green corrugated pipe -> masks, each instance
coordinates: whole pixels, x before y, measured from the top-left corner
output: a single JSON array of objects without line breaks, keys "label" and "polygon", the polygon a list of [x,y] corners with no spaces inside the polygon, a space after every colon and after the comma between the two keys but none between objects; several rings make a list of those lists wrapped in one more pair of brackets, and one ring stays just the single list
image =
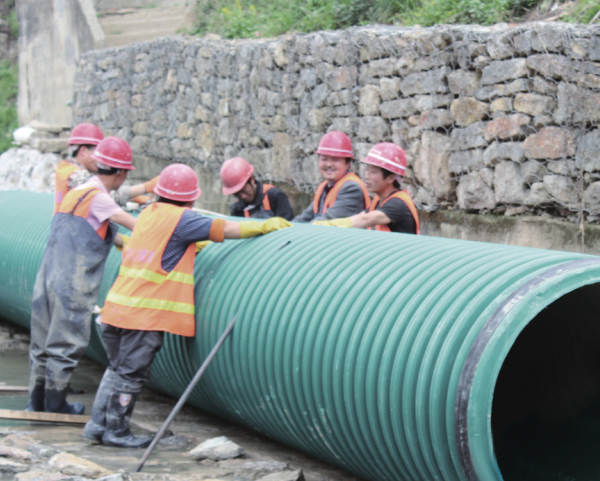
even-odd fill
[{"label": "green corrugated pipe", "polygon": [[[196,265],[197,336],[193,339],[167,335],[153,366],[152,384],[172,396],[179,396],[235,312],[239,315],[234,332],[190,398],[191,403],[372,480],[513,480],[550,478],[539,452],[523,455],[510,450],[532,432],[540,435],[527,445],[547,441],[553,425],[565,426],[582,412],[581,405],[592,401],[600,372],[596,323],[590,320],[599,304],[600,257],[476,242],[335,228],[299,225],[261,238],[210,245],[198,255]],[[51,222],[52,196],[15,191],[0,193],[1,230],[0,237],[0,306],[3,317],[28,326],[31,294]],[[99,305],[118,272],[119,255],[113,251],[107,263]],[[103,361],[102,345],[95,326],[89,354]],[[565,477],[572,467],[568,460],[557,468]],[[555,464],[564,447],[558,442]],[[552,356],[562,356],[555,366]]]}]

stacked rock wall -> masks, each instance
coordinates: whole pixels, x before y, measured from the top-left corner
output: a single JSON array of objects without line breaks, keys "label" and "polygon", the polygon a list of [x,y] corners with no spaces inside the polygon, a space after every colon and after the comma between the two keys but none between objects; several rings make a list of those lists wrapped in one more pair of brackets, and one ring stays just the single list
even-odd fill
[{"label": "stacked rock wall", "polygon": [[296,34],[270,40],[221,40],[168,38],[124,48],[88,52],[82,56],[77,70],[73,108],[74,122],[95,121],[105,132],[128,139],[137,155],[190,163],[200,171],[216,173],[224,159],[239,155],[254,163],[263,178],[296,186],[299,191],[311,192],[319,181],[315,148],[324,132],[338,129],[351,135],[359,158],[376,142],[393,141],[407,149],[409,167],[404,183],[420,208],[431,211],[449,209],[510,214],[547,211],[554,215],[576,218],[584,211],[587,221],[594,221],[600,213],[600,86],[600,28],[559,24],[528,24],[512,27],[443,26],[432,28],[364,27],[342,31]]}]

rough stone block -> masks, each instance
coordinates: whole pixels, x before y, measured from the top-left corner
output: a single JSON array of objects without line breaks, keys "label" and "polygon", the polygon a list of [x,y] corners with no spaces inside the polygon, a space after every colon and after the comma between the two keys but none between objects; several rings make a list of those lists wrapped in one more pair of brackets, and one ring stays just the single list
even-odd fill
[{"label": "rough stone block", "polygon": [[549,172],[565,176],[572,176],[574,177],[578,176],[579,172],[576,166],[575,160],[550,160],[546,162],[546,167]]},{"label": "rough stone block", "polygon": [[[25,472],[29,469],[29,465],[21,463],[0,457],[0,473],[20,473]],[[10,477],[6,479],[11,479]]]},{"label": "rough stone block", "polygon": [[551,126],[542,129],[539,133],[530,135],[523,144],[525,157],[532,159],[558,159],[575,155],[576,150],[575,133],[569,130]]},{"label": "rough stone block", "polygon": [[380,95],[382,100],[385,101],[393,100],[397,98],[400,90],[400,79],[396,78],[388,79],[383,77],[380,81]]},{"label": "rough stone block", "polygon": [[558,87],[558,107],[553,118],[557,124],[561,124],[569,122],[577,123],[586,122],[596,122],[600,121],[600,94],[587,89],[584,89],[565,82],[561,82]]},{"label": "rough stone block", "polygon": [[487,147],[488,141],[484,138],[485,128],[485,122],[478,122],[468,126],[468,127],[462,129],[458,128],[453,129],[451,133],[452,142],[451,147],[452,151],[468,150],[475,148]]},{"label": "rough stone block", "polygon": [[312,132],[321,132],[325,131],[330,121],[331,112],[329,108],[325,108],[321,109],[313,109],[309,111],[307,116],[308,124]]},{"label": "rough stone block", "polygon": [[524,138],[527,132],[526,128],[532,119],[528,116],[523,114],[514,114],[509,116],[495,119],[487,123],[484,137],[489,141],[496,139],[504,140],[509,139],[517,139]]},{"label": "rough stone block", "polygon": [[353,96],[350,90],[341,90],[339,91],[333,92],[328,96],[327,101],[327,105],[332,106],[337,106],[350,104],[353,100]]},{"label": "rough stone block", "polygon": [[513,110],[513,106],[512,103],[513,99],[509,97],[504,97],[494,100],[490,105],[490,113],[501,112],[509,112]]},{"label": "rough stone block", "polygon": [[423,112],[418,118],[418,124],[420,128],[424,130],[450,127],[454,122],[452,115],[447,109],[435,109]]},{"label": "rough stone block", "polygon": [[496,166],[495,170],[494,183],[495,199],[497,203],[518,204],[522,202],[525,196],[525,190],[520,165],[514,162],[508,161],[502,161]]},{"label": "rough stone block", "polygon": [[447,75],[452,71],[447,67],[444,67],[426,72],[412,74],[403,79],[400,86],[403,95],[408,96],[418,94],[426,94],[445,93],[449,91],[447,84]]},{"label": "rough stone block", "polygon": [[378,142],[387,137],[388,136],[389,128],[388,124],[385,120],[378,116],[373,116],[369,117],[363,117],[359,119],[359,123],[357,135],[363,139],[372,142]]},{"label": "rough stone block", "polygon": [[360,91],[358,111],[360,115],[368,116],[372,115],[376,115],[379,111],[380,99],[380,91],[378,86],[372,85],[366,85]]},{"label": "rough stone block", "polygon": [[543,179],[543,183],[550,197],[565,206],[573,206],[579,203],[579,194],[578,194],[575,181],[569,177],[558,175],[545,175]]},{"label": "rough stone block", "polygon": [[178,87],[177,70],[175,69],[170,69],[168,72],[163,88],[166,91],[172,92],[176,92]]},{"label": "rough stone block", "polygon": [[551,114],[556,107],[556,102],[552,97],[531,93],[520,93],[515,96],[514,103],[514,110],[533,116],[544,114]]},{"label": "rough stone block", "polygon": [[448,168],[449,172],[458,175],[478,170],[484,167],[483,156],[483,150],[479,149],[453,152],[450,155],[448,162]]},{"label": "rough stone block", "polygon": [[539,73],[544,77],[548,78],[569,80],[574,78],[576,74],[572,61],[565,56],[552,54],[537,54],[528,57],[526,61],[529,68]]},{"label": "rough stone block", "polygon": [[408,117],[414,113],[415,113],[414,103],[413,99],[409,98],[410,99],[402,99],[385,102],[381,103],[380,108],[380,112],[382,117],[388,119],[395,119],[403,117]]},{"label": "rough stone block", "polygon": [[600,182],[592,182],[584,192],[584,199],[585,209],[589,211],[596,212],[600,211]]},{"label": "rough stone block", "polygon": [[394,72],[397,59],[393,58],[386,58],[384,59],[371,61],[367,66],[367,75],[370,77],[388,77],[392,76]]},{"label": "rough stone block", "polygon": [[591,39],[589,45],[589,59],[593,61],[597,61],[600,60],[600,36],[598,35],[594,35]]},{"label": "rough stone block", "polygon": [[457,70],[448,75],[448,82],[450,91],[455,95],[466,96],[474,96],[480,86],[480,75],[475,72],[471,72],[463,70]]},{"label": "rough stone block", "polygon": [[545,186],[543,182],[536,182],[531,184],[529,189],[526,192],[523,204],[527,206],[541,206],[551,204],[551,199]]},{"label": "rough stone block", "polygon": [[414,163],[414,169],[415,175],[421,184],[430,187],[438,199],[449,200],[453,195],[453,185],[448,168],[448,160],[450,155],[451,139],[447,136],[431,131],[427,131],[422,134],[420,152]]},{"label": "rough stone block", "polygon": [[543,177],[548,173],[543,163],[534,160],[530,160],[525,162],[521,166],[521,171],[523,178],[523,182],[527,184],[531,184],[543,181]]},{"label": "rough stone block", "polygon": [[480,100],[491,100],[498,97],[510,96],[520,91],[528,92],[533,89],[533,82],[529,79],[518,79],[508,84],[504,84],[485,86],[480,89],[475,93],[475,97]]},{"label": "rough stone block", "polygon": [[515,162],[520,162],[524,159],[523,142],[499,142],[495,141],[485,150],[483,158],[486,166],[493,166],[500,160],[511,160]]},{"label": "rough stone block", "polygon": [[478,210],[493,209],[496,205],[494,195],[494,191],[486,183],[479,172],[473,172],[461,177],[457,189],[457,194],[458,204],[461,209],[470,210]]},{"label": "rough stone block", "polygon": [[584,170],[587,172],[600,172],[600,129],[594,129],[594,130],[585,134],[579,147],[578,156],[583,162]]},{"label": "rough stone block", "polygon": [[304,481],[305,479],[303,475],[302,470],[298,470],[294,471],[284,471],[270,474],[263,477],[258,480],[260,481]]},{"label": "rough stone block", "polygon": [[33,148],[42,152],[49,152],[60,153],[66,151],[68,147],[68,139],[62,138],[31,138],[31,145]]},{"label": "rough stone block", "polygon": [[516,79],[527,76],[528,72],[527,64],[527,60],[522,58],[510,59],[512,60],[495,61],[491,62],[488,66],[483,69],[480,85],[489,85]]},{"label": "rough stone block", "polygon": [[489,110],[489,105],[479,101],[472,97],[463,97],[453,101],[450,108],[452,116],[457,124],[462,127],[465,127],[481,120],[486,116]]},{"label": "rough stone block", "polygon": [[350,66],[346,67],[340,67],[332,69],[327,79],[329,88],[334,91],[339,90],[347,89],[355,86],[356,84],[358,73],[356,66]]},{"label": "rough stone block", "polygon": [[492,35],[488,41],[486,46],[488,51],[491,58],[498,60],[513,57],[516,53],[514,48],[512,44],[512,39],[507,35],[497,36],[499,35]]},{"label": "rough stone block", "polygon": [[422,112],[433,109],[445,107],[449,107],[453,101],[453,97],[450,93],[445,95],[418,95],[412,98],[414,104],[415,112]]},{"label": "rough stone block", "polygon": [[554,81],[549,81],[539,76],[535,76],[533,80],[533,89],[537,92],[544,95],[548,95],[555,96],[558,91],[558,84]]},{"label": "rough stone block", "polygon": [[217,461],[237,458],[243,454],[243,449],[224,436],[214,438],[210,439],[200,444],[189,452],[189,456],[193,459],[200,460],[208,458]]}]

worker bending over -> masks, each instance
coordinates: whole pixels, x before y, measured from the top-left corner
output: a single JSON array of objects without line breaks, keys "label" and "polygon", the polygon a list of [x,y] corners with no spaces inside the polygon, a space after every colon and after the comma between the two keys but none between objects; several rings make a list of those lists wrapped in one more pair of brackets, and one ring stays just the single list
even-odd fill
[{"label": "worker bending over", "polygon": [[131,149],[125,140],[110,136],[100,142],[93,155],[98,164],[97,175],[67,193],[53,219],[49,237],[40,268],[35,281],[32,304],[31,325],[29,400],[26,410],[73,414],[83,414],[84,406],[80,403],[69,404],[66,400],[71,374],[86,350],[90,338],[92,311],[96,303],[106,259],[113,243],[120,245],[122,238],[113,222],[130,229],[134,227],[136,219],[121,209],[110,196],[108,192],[118,189],[126,179],[129,170],[133,170]]},{"label": "worker bending over", "polygon": [[251,218],[259,218],[282,217],[288,220],[292,220],[294,216],[289,200],[285,193],[276,187],[256,180],[254,176],[254,167],[240,156],[224,161],[220,173],[222,184],[222,191],[224,195],[233,195],[239,200],[230,206],[230,212],[232,216]]},{"label": "worker bending over", "polygon": [[[61,160],[55,170],[55,197],[54,214],[57,213],[64,198],[68,191],[88,181],[97,171],[96,161],[93,156],[95,148],[104,138],[102,131],[95,125],[88,123],[84,123],[76,126],[72,131],[68,142],[70,149],[67,159]],[[158,177],[144,183],[131,186],[122,185],[118,190],[109,193],[114,201],[122,207],[129,201],[134,200],[140,203],[145,203],[150,199],[142,195],[151,192],[158,178]]]},{"label": "worker bending over", "polygon": [[189,209],[201,194],[195,173],[191,168],[182,164],[172,164],[164,169],[154,190],[160,198],[141,213],[131,237],[123,249],[122,262],[118,277],[108,293],[101,318],[103,337],[109,360],[109,365],[98,388],[90,419],[84,429],[84,437],[89,440],[120,447],[145,447],[151,442],[151,438],[134,436],[129,428],[129,421],[142,385],[149,377],[153,358],[162,346],[164,332],[189,337],[195,336],[194,263],[197,242],[209,240],[215,242],[256,236],[291,226],[285,219],[274,217],[262,222],[253,221],[240,223],[205,217]]},{"label": "worker bending over", "polygon": [[342,227],[352,227],[391,232],[419,234],[420,229],[418,212],[408,192],[400,189],[400,183],[406,169],[406,156],[403,149],[393,143],[380,143],[373,147],[362,161],[367,164],[365,174],[365,182],[369,191],[375,194],[368,209],[356,215],[350,217],[326,221],[316,221],[316,225],[330,225]]},{"label": "worker bending over", "polygon": [[293,220],[299,222],[311,222],[323,219],[333,219],[347,217],[359,213],[369,206],[370,198],[364,183],[357,175],[350,170],[351,161],[354,157],[352,151],[352,143],[348,136],[342,132],[332,131],[323,136],[316,152],[319,156],[319,171],[325,180],[317,188],[313,201],[300,215],[296,216]]}]

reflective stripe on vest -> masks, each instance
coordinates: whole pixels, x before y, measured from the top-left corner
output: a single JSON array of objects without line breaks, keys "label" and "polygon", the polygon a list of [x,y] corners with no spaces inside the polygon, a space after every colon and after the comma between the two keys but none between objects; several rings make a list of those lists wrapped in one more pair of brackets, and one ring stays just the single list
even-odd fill
[{"label": "reflective stripe on vest", "polygon": [[68,182],[69,177],[76,171],[82,169],[62,159],[55,170],[55,192],[54,215],[58,212],[61,204],[64,198],[69,191]]},{"label": "reflective stripe on vest", "polygon": [[[354,172],[349,172],[337,181],[328,193],[324,201],[322,214],[325,214],[328,208],[333,206],[337,198],[339,192],[346,182],[351,181],[355,182],[360,186],[364,196],[365,204],[365,209],[367,209],[370,203],[370,198],[364,182]],[[319,208],[320,200],[327,185],[327,181],[323,181],[318,187],[313,200],[313,210],[314,214],[319,214]]]},{"label": "reflective stripe on vest", "polygon": [[[381,204],[382,207],[387,201],[393,198],[397,198],[403,201],[407,206],[412,215],[415,222],[417,236],[420,232],[420,224],[417,210],[408,191],[397,191],[386,198]],[[368,228],[369,230],[373,230],[389,232],[391,231],[388,225],[384,224],[380,224]],[[379,196],[376,195],[371,202],[368,212],[374,211],[378,206],[380,200]]]},{"label": "reflective stripe on vest", "polygon": [[162,261],[165,250],[186,208],[179,207],[171,204],[157,202],[148,207],[140,214],[131,238],[123,251],[122,262],[118,277],[107,295],[101,322],[117,327],[130,329],[163,331],[190,337],[195,334],[194,277],[193,272],[196,244],[190,244],[181,259],[170,273],[162,269]]},{"label": "reflective stripe on vest", "polygon": [[[262,200],[263,206],[265,211],[271,211],[271,208],[269,199],[266,193],[275,186],[268,184],[263,184],[263,202]],[[250,215],[249,210],[244,210],[244,214],[246,218],[250,218]]]},{"label": "reflective stripe on vest", "polygon": [[[70,214],[81,217],[87,220],[92,201],[95,196],[103,192],[94,186],[82,189],[75,189],[68,192],[59,207],[58,212],[61,213]],[[110,221],[105,220],[96,231],[101,239],[105,239]]]}]

